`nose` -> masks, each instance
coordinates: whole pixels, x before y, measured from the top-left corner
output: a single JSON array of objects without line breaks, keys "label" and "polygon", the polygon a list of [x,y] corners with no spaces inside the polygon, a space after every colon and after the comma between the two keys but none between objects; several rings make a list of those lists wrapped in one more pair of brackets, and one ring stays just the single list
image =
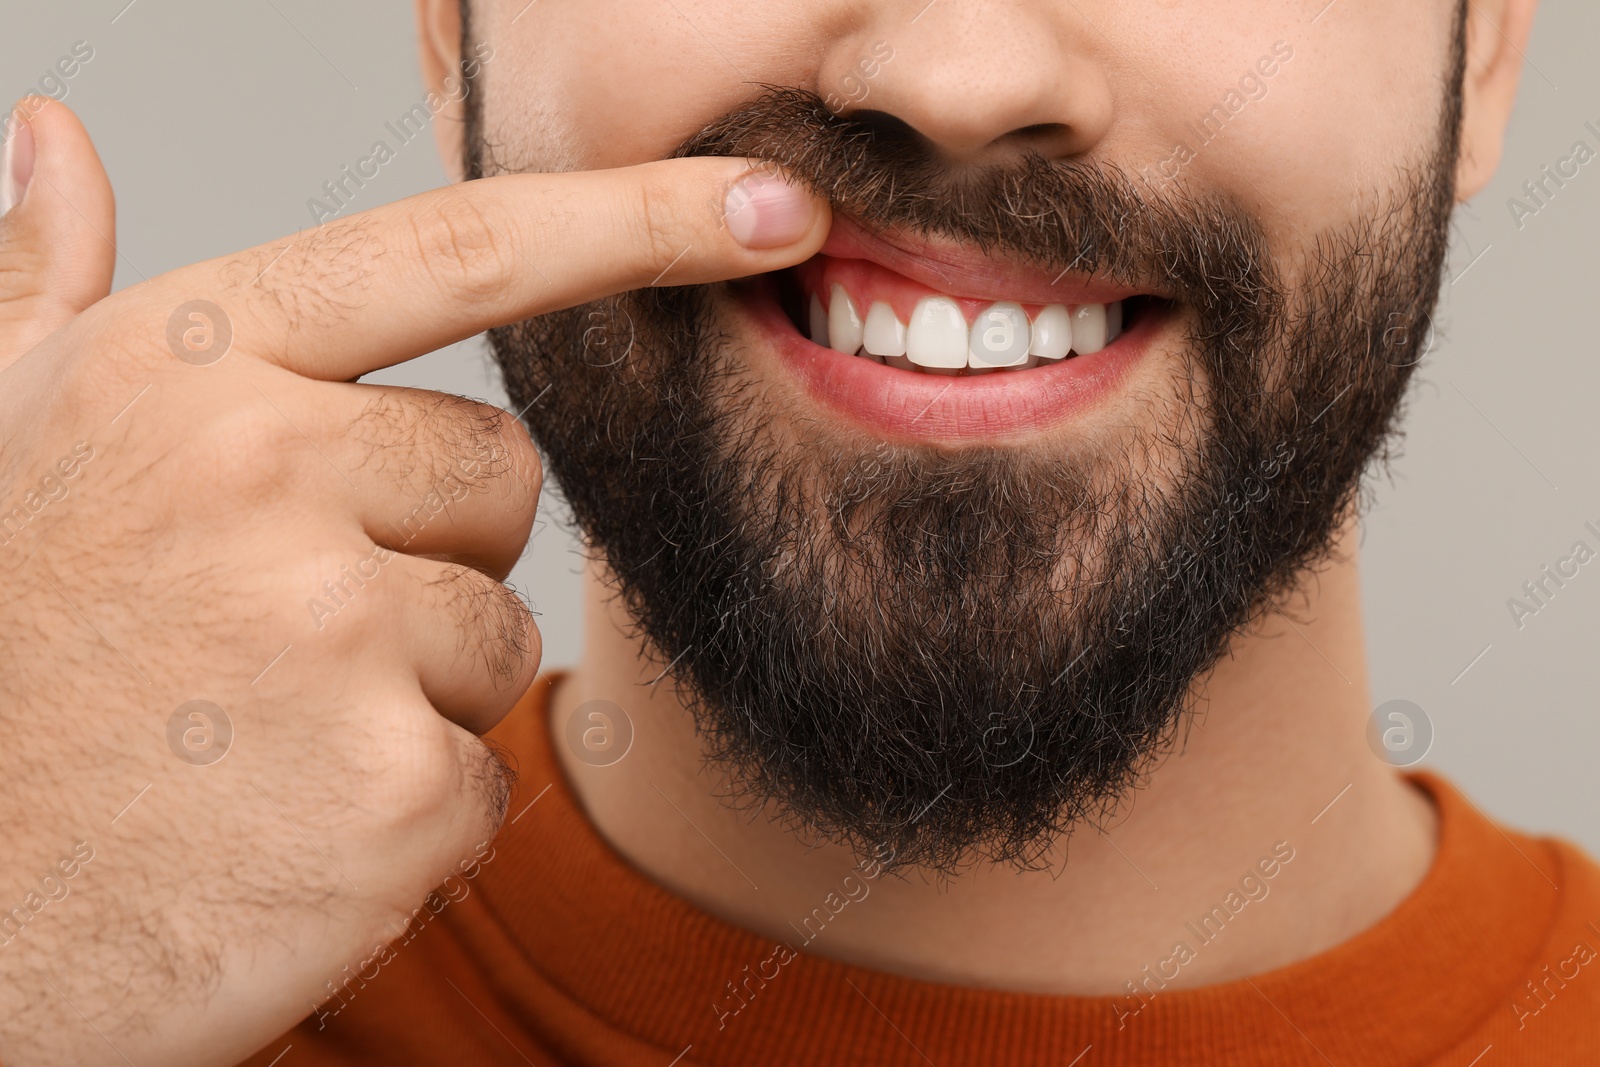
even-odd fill
[{"label": "nose", "polygon": [[1111,125],[1113,104],[1107,72],[1093,50],[1094,31],[1070,4],[1032,0],[932,0],[910,0],[910,4],[873,4],[873,13],[829,50],[818,73],[821,92],[837,113],[905,125],[951,163],[978,163],[1004,160],[1030,150],[1052,158],[1084,153],[1102,138]]}]

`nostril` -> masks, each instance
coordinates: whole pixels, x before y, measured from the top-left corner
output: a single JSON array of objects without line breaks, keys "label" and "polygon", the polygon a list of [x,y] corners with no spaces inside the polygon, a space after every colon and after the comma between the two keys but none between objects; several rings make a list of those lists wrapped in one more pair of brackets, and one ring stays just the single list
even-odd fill
[{"label": "nostril", "polygon": [[845,116],[849,121],[864,127],[873,134],[873,139],[880,144],[891,145],[895,144],[925,148],[930,146],[930,141],[907,122],[887,112],[871,109],[865,109],[849,113]]},{"label": "nostril", "polygon": [[1066,133],[1067,127],[1060,123],[1037,123],[1021,127],[1011,132],[1009,136],[1020,139],[1031,140],[1038,140],[1059,137]]},{"label": "nostril", "polygon": [[844,113],[841,117],[869,134],[877,152],[896,153],[908,162],[913,158],[959,163],[989,162],[1029,152],[1053,158],[1074,152],[1075,135],[1070,125],[1058,122],[1042,122],[1017,127],[982,145],[975,141],[962,150],[952,143],[941,143],[895,115],[883,110],[863,109]]},{"label": "nostril", "polygon": [[998,146],[1008,146],[1014,150],[1020,149],[1039,154],[1047,158],[1053,158],[1070,154],[1074,151],[1074,135],[1071,127],[1062,123],[1046,122],[1021,126],[1006,133],[994,143]]}]

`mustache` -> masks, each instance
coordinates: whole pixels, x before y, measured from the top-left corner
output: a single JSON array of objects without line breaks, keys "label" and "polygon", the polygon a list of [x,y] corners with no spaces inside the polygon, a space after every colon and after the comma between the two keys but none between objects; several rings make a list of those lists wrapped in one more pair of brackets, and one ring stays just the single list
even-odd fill
[{"label": "mustache", "polygon": [[1283,291],[1261,227],[1247,208],[1216,191],[1202,192],[1174,182],[1159,190],[1111,161],[1090,158],[1052,159],[1030,150],[1012,159],[981,164],[953,164],[940,158],[935,146],[905,123],[879,111],[836,115],[814,91],[785,86],[764,86],[758,96],[710,123],[680,145],[673,155],[747,156],[774,163],[867,228],[942,237],[1059,272],[1076,272],[1167,295],[1197,308],[1220,329],[1237,314],[1258,321],[1277,307]]}]

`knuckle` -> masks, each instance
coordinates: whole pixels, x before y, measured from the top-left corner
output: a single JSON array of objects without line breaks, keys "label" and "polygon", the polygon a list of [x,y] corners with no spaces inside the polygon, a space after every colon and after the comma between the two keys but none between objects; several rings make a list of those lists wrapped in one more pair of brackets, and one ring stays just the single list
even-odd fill
[{"label": "knuckle", "polygon": [[537,663],[542,646],[532,614],[520,595],[510,587],[464,565],[450,565],[438,581],[453,613],[460,623],[461,652],[474,654],[481,658],[481,665],[496,691],[506,692],[524,679],[531,665]]},{"label": "knuckle", "polygon": [[654,277],[669,266],[686,248],[689,243],[677,222],[679,214],[676,191],[666,183],[652,176],[639,183],[633,216],[626,224],[643,238],[635,242],[646,259],[641,265],[641,272],[648,277]]},{"label": "knuckle", "polygon": [[506,817],[516,774],[497,749],[475,737],[464,737],[448,730],[445,720],[428,710],[429,719],[419,727],[426,738],[419,737],[390,759],[382,774],[389,787],[384,790],[389,802],[382,806],[389,829],[405,840],[415,842],[417,828],[425,828],[453,840],[445,849],[453,855],[493,835]]},{"label": "knuckle", "polygon": [[438,828],[460,802],[475,774],[452,735],[448,724],[429,707],[418,707],[385,721],[383,743],[363,746],[356,773],[350,776],[358,784],[360,806],[380,819],[379,831],[388,830],[407,837],[422,828]]},{"label": "knuckle", "polygon": [[386,549],[353,546],[337,557],[328,559],[317,573],[311,574],[308,586],[323,609],[314,613],[319,636],[328,639],[341,653],[370,651],[375,636],[394,634],[397,619],[404,617],[408,607],[401,583],[386,575],[394,557]]},{"label": "knuckle", "polygon": [[472,417],[463,422],[467,436],[462,442],[461,470],[473,481],[491,480],[504,486],[509,497],[529,508],[536,502],[543,478],[542,463],[529,433],[514,415],[495,406],[467,401],[473,408]]},{"label": "knuckle", "polygon": [[482,830],[491,838],[503,824],[508,813],[513,789],[517,780],[517,774],[499,748],[474,738],[470,743],[464,769],[464,776],[474,787],[484,819]]},{"label": "knuckle", "polygon": [[348,434],[359,448],[362,467],[378,474],[395,474],[405,481],[417,472],[410,469],[397,469],[412,454],[423,424],[419,405],[411,401],[409,393],[377,390],[368,397],[349,425]]},{"label": "knuckle", "polygon": [[[520,506],[532,508],[542,482],[542,468],[530,436],[512,415],[493,405],[450,394],[382,391],[369,399],[350,430],[363,449],[365,466],[397,478],[410,492],[418,496],[436,494],[455,502],[472,492],[486,492],[493,484],[515,503],[525,496]],[[433,444],[437,447],[419,449],[418,444]]]},{"label": "knuckle", "polygon": [[440,394],[434,413],[440,426],[440,432],[454,453],[463,458],[462,469],[469,470],[468,458],[494,465],[486,472],[493,476],[509,461],[512,445],[507,431],[515,428],[510,414],[495,406],[460,396]]},{"label": "knuckle", "polygon": [[299,450],[306,446],[275,411],[265,405],[234,407],[217,411],[192,427],[186,445],[171,454],[183,470],[185,480],[230,497],[259,498],[265,490],[277,490],[294,482],[294,471],[300,466]]},{"label": "knuckle", "polygon": [[[375,616],[380,625],[392,625],[395,611],[379,614],[393,582],[381,577],[386,560],[366,539],[331,540],[320,536],[295,545],[286,558],[254,579],[261,602],[274,602],[294,633],[312,633],[340,658],[370,650]],[[287,589],[299,595],[286,598],[281,594]]]},{"label": "knuckle", "polygon": [[510,238],[499,231],[477,207],[464,197],[440,199],[430,213],[410,218],[417,252],[424,269],[445,294],[454,299],[477,303],[493,298],[503,289],[514,269],[514,253]]}]

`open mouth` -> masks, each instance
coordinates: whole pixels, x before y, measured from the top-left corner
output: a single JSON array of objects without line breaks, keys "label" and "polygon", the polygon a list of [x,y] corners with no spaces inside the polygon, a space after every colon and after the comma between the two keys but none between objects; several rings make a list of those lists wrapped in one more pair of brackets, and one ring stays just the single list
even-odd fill
[{"label": "open mouth", "polygon": [[831,234],[819,253],[798,266],[746,280],[747,303],[782,365],[812,398],[876,432],[924,440],[998,439],[1036,431],[1090,409],[1114,391],[1172,319],[1179,305],[1166,296],[1067,272],[1056,273],[1005,261],[973,247],[877,234],[836,213]]},{"label": "open mouth", "polygon": [[782,307],[796,328],[813,343],[842,353],[911,372],[956,376],[1021,371],[1104,350],[1149,310],[1153,297],[1137,296],[1105,302],[1025,304],[1010,300],[985,301],[942,294],[866,261],[837,259],[823,255],[794,268],[777,282]]}]

